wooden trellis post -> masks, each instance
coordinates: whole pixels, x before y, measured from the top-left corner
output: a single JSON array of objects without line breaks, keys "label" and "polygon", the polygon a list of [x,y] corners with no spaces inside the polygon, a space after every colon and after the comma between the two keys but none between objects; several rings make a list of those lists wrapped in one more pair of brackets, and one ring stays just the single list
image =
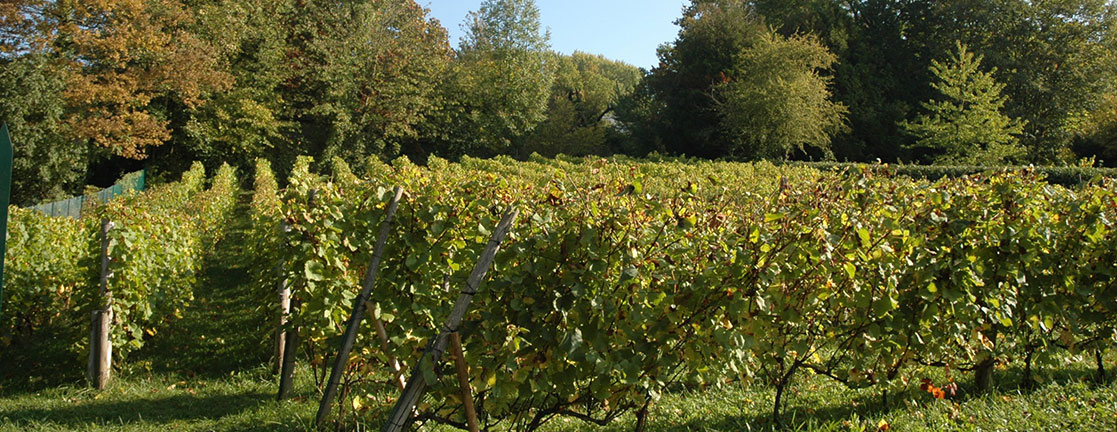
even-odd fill
[{"label": "wooden trellis post", "polygon": [[[285,351],[285,345],[286,337],[283,328],[286,324],[290,310],[290,286],[286,277],[286,270],[281,263],[277,263],[276,269],[279,275],[279,279],[277,285],[277,293],[280,306],[280,312],[275,334],[273,373],[280,373],[282,368]],[[287,222],[283,222],[280,227],[281,233],[286,234],[293,228]]]},{"label": "wooden trellis post", "polygon": [[107,283],[112,276],[112,271],[109,265],[110,261],[109,250],[109,234],[115,225],[106,218],[101,224],[101,242],[100,246],[101,266],[99,296],[99,308],[92,312],[90,344],[90,353],[88,365],[88,377],[92,385],[98,389],[104,389],[110,380],[112,367],[111,360],[111,326],[113,317],[112,306],[112,293]]},{"label": "wooden trellis post", "polygon": [[479,424],[477,415],[472,396],[472,391],[468,381],[468,365],[465,361],[460,332],[455,332],[450,335],[450,342],[451,352],[453,356],[459,384],[459,388],[462,396],[468,430],[471,432],[479,432]]},{"label": "wooden trellis post", "polygon": [[[338,354],[326,387],[324,391],[316,417],[316,425],[320,426],[329,414],[342,375],[345,369],[349,354],[353,347],[366,307],[377,277],[380,264],[392,221],[403,193],[403,189],[397,186],[394,190],[394,195],[390,202],[380,228],[376,244],[359,295],[354,300],[352,313],[347,325]],[[381,323],[377,330],[383,328]]]},{"label": "wooden trellis post", "polygon": [[381,349],[387,357],[389,365],[393,372],[392,381],[396,384],[400,391],[404,390],[406,386],[405,378],[403,376],[401,364],[393,355],[389,353],[388,343],[389,341],[383,321],[373,315],[372,311],[373,307],[370,303],[366,302],[365,312],[373,322],[380,342]]},{"label": "wooden trellis post", "polygon": [[412,374],[405,389],[393,409],[382,431],[387,432],[400,432],[410,420],[412,412],[428,385],[421,370],[424,363],[436,364],[446,349],[452,332],[456,332],[480,284],[493,261],[501,243],[518,215],[518,210],[510,207],[504,214],[493,233],[480,258],[462,289],[451,313],[436,338],[432,340],[418,362],[412,368]]},{"label": "wooden trellis post", "polygon": [[6,252],[8,209],[10,202],[11,176],[13,160],[13,149],[6,125],[0,125],[0,314],[2,314],[4,274],[4,267]]},{"label": "wooden trellis post", "polygon": [[[282,354],[282,360],[280,363],[280,380],[277,400],[282,400],[287,398],[293,383],[293,376],[298,344],[298,328],[292,323],[288,323],[285,333]],[[291,298],[288,287],[288,295],[287,299],[290,303],[290,307],[288,311],[292,309],[297,310],[300,305],[298,299]],[[312,206],[315,197],[318,191],[317,189],[313,189],[308,192],[307,204],[308,208]]]}]

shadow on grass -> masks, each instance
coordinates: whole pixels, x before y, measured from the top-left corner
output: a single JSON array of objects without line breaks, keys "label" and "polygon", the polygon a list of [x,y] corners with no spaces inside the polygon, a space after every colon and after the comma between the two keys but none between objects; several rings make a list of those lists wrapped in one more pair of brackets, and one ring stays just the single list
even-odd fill
[{"label": "shadow on grass", "polygon": [[32,392],[68,383],[83,382],[87,366],[85,357],[72,348],[73,342],[82,336],[78,329],[54,325],[36,329],[35,334],[15,340],[11,345],[0,349],[0,396],[23,392]]},{"label": "shadow on grass", "polygon": [[177,421],[217,419],[251,410],[268,401],[268,395],[256,392],[235,394],[226,394],[207,396],[179,395],[148,398],[129,398],[125,400],[91,401],[78,403],[68,407],[32,408],[0,411],[0,417],[4,418],[7,424],[22,427],[38,424],[50,424],[72,430],[92,424],[105,424],[124,425],[140,423],[162,424]]}]

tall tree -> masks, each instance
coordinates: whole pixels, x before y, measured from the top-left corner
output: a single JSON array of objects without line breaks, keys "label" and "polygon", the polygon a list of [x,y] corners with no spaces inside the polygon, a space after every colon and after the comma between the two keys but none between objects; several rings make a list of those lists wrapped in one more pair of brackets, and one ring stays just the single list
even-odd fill
[{"label": "tall tree", "polygon": [[206,104],[192,108],[180,114],[173,126],[179,128],[172,137],[172,145],[153,150],[152,162],[161,168],[176,172],[185,170],[192,161],[198,160],[213,168],[225,162],[248,171],[257,157],[266,157],[277,162],[277,166],[290,165],[275,159],[295,152],[288,139],[295,123],[283,117],[285,103],[280,88],[291,71],[286,65],[287,50],[283,17],[289,14],[294,5],[290,0],[194,0],[192,12],[196,19],[199,36],[209,41],[224,70],[233,78],[231,89],[211,96]]},{"label": "tall tree", "polygon": [[307,0],[297,2],[286,20],[287,36],[287,66],[291,71],[283,86],[284,97],[289,107],[285,117],[297,123],[299,132],[291,140],[302,154],[321,155],[320,161],[337,155],[352,162],[370,155],[389,157],[399,153],[403,142],[417,137],[418,128],[437,107],[434,92],[449,60],[450,52],[445,31],[438,22],[427,18],[428,11],[413,1],[367,0],[338,4],[329,1]]},{"label": "tall tree", "polygon": [[542,30],[538,8],[533,0],[485,0],[478,11],[471,12],[463,25],[467,31],[460,44],[450,77],[443,90],[448,103],[448,126],[442,129],[453,131],[445,137],[444,153],[451,155],[468,154],[489,155],[513,151],[513,143],[530,132],[544,120],[553,77],[553,65],[548,63],[549,35]]},{"label": "tall tree", "polygon": [[911,47],[913,41],[905,34],[912,24],[905,21],[907,10],[922,2],[907,0],[755,0],[751,2],[759,13],[783,35],[813,34],[838,58],[832,71],[834,99],[848,107],[848,129],[834,137],[831,147],[836,159],[866,161],[877,159],[892,161],[906,157],[905,144],[911,139],[898,126],[899,122],[909,118],[921,102],[932,94],[927,64]]},{"label": "tall tree", "polygon": [[89,149],[84,143],[69,138],[69,129],[66,123],[67,103],[63,95],[71,71],[54,45],[53,31],[58,27],[58,17],[53,13],[54,3],[46,0],[14,0],[0,3],[0,122],[9,125],[14,149],[12,181],[12,203],[19,205],[29,205],[52,199],[65,197],[80,190],[87,172]]},{"label": "tall tree", "polygon": [[0,123],[9,125],[14,149],[12,180],[12,203],[19,205],[32,205],[46,200],[63,198],[81,191],[85,179],[89,148],[84,143],[70,138],[65,120],[66,102],[62,96],[66,82],[66,71],[58,62],[41,52],[12,59],[0,59]]},{"label": "tall tree", "polygon": [[209,92],[227,89],[231,81],[229,76],[220,69],[212,46],[191,31],[193,20],[187,8],[177,0],[94,0],[90,1],[59,1],[54,3],[54,15],[70,17],[60,22],[56,37],[60,45],[65,43],[73,72],[64,95],[72,107],[69,117],[71,131],[77,138],[86,139],[118,156],[143,159],[149,149],[170,140],[172,131],[168,126],[172,112],[201,106]]},{"label": "tall tree", "polygon": [[1074,146],[1076,153],[1083,156],[1097,158],[1098,162],[1106,166],[1117,167],[1117,94],[1107,94],[1096,109],[1089,113],[1081,119],[1078,127],[1079,133]]},{"label": "tall tree", "polygon": [[576,52],[569,56],[553,53],[548,61],[554,65],[555,77],[547,107],[546,118],[532,133],[524,137],[519,148],[524,153],[536,152],[550,157],[560,153],[571,155],[606,154],[615,152],[619,134],[615,127],[614,112],[621,99],[631,93],[643,75],[639,68],[622,62],[613,61],[604,57],[580,52]]},{"label": "tall tree", "polygon": [[932,86],[942,94],[942,100],[932,100],[922,105],[927,112],[912,122],[904,122],[903,127],[918,139],[915,146],[933,150],[935,162],[987,165],[995,165],[1015,161],[1024,155],[1024,148],[1020,146],[1017,137],[1022,132],[1024,124],[1021,120],[1010,118],[1000,112],[1008,98],[1000,93],[1006,87],[995,80],[996,68],[986,73],[980,69],[982,57],[969,52],[964,44],[958,43],[946,62],[932,61],[931,71],[937,80]]},{"label": "tall tree", "polygon": [[718,103],[717,110],[732,142],[734,156],[758,159],[763,158],[786,159],[794,152],[805,153],[808,146],[821,150],[825,156],[832,157],[829,148],[831,137],[844,129],[845,106],[831,100],[830,79],[819,74],[833,65],[836,58],[813,38],[806,36],[784,37],[768,31],[756,39],[749,49],[739,54],[737,64],[713,90]]},{"label": "tall tree", "polygon": [[657,103],[642,105],[660,112],[651,114],[657,123],[649,126],[656,129],[666,151],[704,157],[734,156],[744,158],[785,157],[808,146],[817,148],[819,156],[825,156],[831,136],[842,129],[845,107],[830,100],[829,80],[822,75],[834,63],[834,57],[813,38],[796,36],[789,38],[777,34],[767,26],[749,2],[737,0],[694,0],[677,23],[682,27],[675,43],[660,48],[660,65],[652,70],[647,79],[648,90]]},{"label": "tall tree", "polygon": [[1117,4],[1108,0],[1061,0],[1039,1],[1013,0],[944,0],[909,2],[903,12],[910,49],[922,58],[934,58],[960,40],[976,53],[983,54],[988,65],[998,68],[1007,96],[1006,113],[1027,121],[1020,141],[1028,150],[1028,159],[1033,162],[1046,163],[1071,157],[1068,147],[1076,132],[1074,119],[1079,113],[1093,110],[1114,81],[1117,19]]}]

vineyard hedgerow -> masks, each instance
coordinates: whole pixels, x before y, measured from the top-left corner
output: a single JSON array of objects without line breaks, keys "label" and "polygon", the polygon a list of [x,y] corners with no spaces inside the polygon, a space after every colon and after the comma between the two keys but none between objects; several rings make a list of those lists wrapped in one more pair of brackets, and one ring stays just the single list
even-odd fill
[{"label": "vineyard hedgerow", "polygon": [[90,310],[103,307],[97,284],[100,268],[100,220],[111,220],[115,227],[109,234],[109,267],[114,275],[109,279],[114,319],[112,339],[116,356],[123,357],[142,346],[146,334],[154,333],[163,318],[177,314],[193,298],[192,289],[202,264],[202,255],[221,238],[240,189],[234,170],[226,165],[220,167],[209,189],[205,189],[205,172],[201,164],[195,164],[178,182],[160,186],[140,194],[133,194],[101,204],[83,219],[52,218],[27,210],[13,209],[5,281],[7,309],[3,323],[12,338],[31,337],[38,328],[51,322],[72,330],[72,347],[76,355],[86,354]]},{"label": "vineyard hedgerow", "polygon": [[[389,165],[373,159],[356,176],[342,160],[331,160],[329,176],[312,173],[310,158],[299,158],[283,190],[266,162],[258,161],[242,259],[252,269],[258,306],[276,311],[278,281],[286,280],[293,299],[289,328],[295,330],[320,386],[360,285],[392,187],[405,188],[373,293],[372,315],[386,325],[386,351],[370,330],[360,332],[340,398],[344,416],[376,416],[390,403],[374,396],[388,386],[385,360],[396,357],[431,384],[418,419],[460,426],[464,421],[457,385],[446,364],[413,364],[449,313],[453,300],[505,208],[516,206],[521,214],[459,329],[482,424],[526,431],[562,416],[603,424],[635,410],[641,418],[662,393],[680,388],[750,384],[774,386],[776,422],[789,385],[804,374],[828,377],[851,388],[876,388],[886,397],[930,374],[948,377],[928,390],[975,392],[991,385],[995,366],[1020,362],[1029,378],[1033,367],[1074,356],[1097,357],[1115,342],[1117,184],[1104,179],[1073,188],[1050,185],[1033,170],[992,172],[931,182],[894,175],[889,167],[855,167],[839,173],[777,165],[611,159],[463,159],[459,164],[432,157],[424,168],[401,158]],[[224,234],[239,190],[233,171],[223,166],[207,191],[200,165],[178,182],[105,204],[86,220],[51,219],[23,211],[13,212],[7,281],[12,305],[3,325],[24,337],[57,319],[75,328],[73,346],[82,347],[89,310],[99,306],[95,288],[99,219],[112,218],[113,290],[117,353],[133,351],[190,301],[203,256]],[[975,388],[958,389],[949,378],[961,372],[975,373]]]},{"label": "vineyard hedgerow", "polygon": [[[308,172],[309,160],[300,160],[283,195],[280,214],[293,230],[279,234],[280,257],[298,306],[292,315],[320,382],[359,286],[389,191],[395,184],[406,188],[373,296],[375,317],[385,322],[391,339],[386,353],[364,332],[349,363],[353,379],[343,393],[360,410],[380,403],[362,396],[372,384],[365,379],[389,356],[414,361],[452,307],[446,286],[460,286],[505,206],[519,206],[522,214],[460,329],[483,424],[531,430],[560,415],[603,424],[632,409],[643,410],[664,391],[679,386],[759,382],[773,385],[777,392],[773,415],[778,422],[784,389],[801,372],[824,375],[852,387],[877,387],[883,392],[906,385],[929,368],[976,372],[978,392],[990,384],[994,366],[1021,359],[1027,371],[1064,353],[1076,355],[1107,349],[1114,341],[1117,187],[1109,179],[1072,189],[1049,185],[1030,170],[996,172],[932,182],[896,177],[886,168],[855,168],[839,174],[765,164],[638,162],[623,160],[464,160],[456,165],[433,157],[425,169],[402,159],[390,165],[370,161],[363,179],[355,178],[341,162],[333,161],[334,180]],[[446,365],[410,364],[434,384],[418,418],[453,424],[464,422],[454,381],[435,372]]]}]

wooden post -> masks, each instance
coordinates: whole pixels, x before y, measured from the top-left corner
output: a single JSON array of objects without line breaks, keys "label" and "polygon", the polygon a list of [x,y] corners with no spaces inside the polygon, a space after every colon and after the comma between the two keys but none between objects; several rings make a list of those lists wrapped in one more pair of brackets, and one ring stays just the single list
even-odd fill
[{"label": "wooden post", "polygon": [[380,342],[381,348],[387,357],[388,361],[393,373],[392,380],[402,392],[406,386],[406,382],[403,376],[401,365],[397,359],[389,352],[388,345],[389,340],[387,334],[383,321],[372,315],[371,308],[371,304],[366,303],[365,311],[374,323]]},{"label": "wooden post", "polygon": [[473,297],[495,257],[500,245],[518,214],[518,211],[510,207],[504,214],[493,233],[479,260],[475,266],[460,294],[449,317],[436,337],[430,343],[420,359],[412,368],[412,374],[405,389],[393,409],[383,429],[386,432],[400,432],[410,420],[413,409],[419,401],[427,385],[423,376],[422,370],[424,363],[437,364],[449,342],[449,334],[457,330]]},{"label": "wooden post", "polygon": [[[283,400],[287,398],[290,392],[293,382],[293,376],[298,345],[298,330],[296,322],[289,322],[284,337],[284,342],[283,357],[280,368],[280,380],[277,400]],[[290,305],[290,309],[298,310],[300,304],[299,300],[290,295],[290,291],[288,291],[288,301]],[[312,206],[318,191],[317,189],[311,189],[308,194],[307,203],[308,208]]]},{"label": "wooden post", "polygon": [[[298,330],[294,325],[290,325],[285,333],[285,343],[283,355],[283,360],[280,370],[280,381],[277,399],[281,401],[285,399],[289,396],[293,382],[293,375],[298,344]],[[296,301],[293,305],[297,308],[298,304]]]},{"label": "wooden post", "polygon": [[108,251],[109,245],[109,234],[115,225],[105,218],[101,224],[101,246],[100,250],[101,258],[101,268],[99,294],[100,301],[98,307],[92,314],[90,344],[90,353],[88,365],[88,377],[92,385],[98,389],[105,389],[111,376],[111,353],[112,349],[111,340],[111,325],[113,317],[112,308],[112,295],[108,282],[112,275],[112,271],[109,265],[110,259]]},{"label": "wooden post", "polygon": [[384,218],[381,224],[376,244],[359,294],[354,300],[352,312],[345,331],[340,348],[320,403],[315,422],[320,427],[329,413],[350,353],[353,347],[364,311],[377,277],[380,264],[392,221],[403,193],[403,189],[398,186],[394,190],[394,195],[389,204]]},{"label": "wooden post", "polygon": [[469,384],[468,367],[464,357],[460,332],[454,332],[450,334],[450,342],[451,352],[454,358],[455,365],[466,417],[469,432],[479,432],[479,424],[470,386]]},{"label": "wooden post", "polygon": [[102,310],[96,310],[92,312],[90,344],[90,355],[88,369],[88,373],[91,384],[98,390],[105,389],[111,377],[111,353],[112,349],[111,342],[111,323],[113,315],[110,307]]},{"label": "wooden post", "polygon": [[[280,372],[283,362],[285,350],[285,334],[283,327],[287,322],[290,311],[290,286],[286,277],[286,270],[281,263],[277,263],[277,271],[279,274],[279,280],[277,284],[277,293],[280,306],[280,313],[275,333],[273,374]],[[284,221],[280,227],[281,233],[285,234],[291,231],[292,228],[290,224]]]}]

